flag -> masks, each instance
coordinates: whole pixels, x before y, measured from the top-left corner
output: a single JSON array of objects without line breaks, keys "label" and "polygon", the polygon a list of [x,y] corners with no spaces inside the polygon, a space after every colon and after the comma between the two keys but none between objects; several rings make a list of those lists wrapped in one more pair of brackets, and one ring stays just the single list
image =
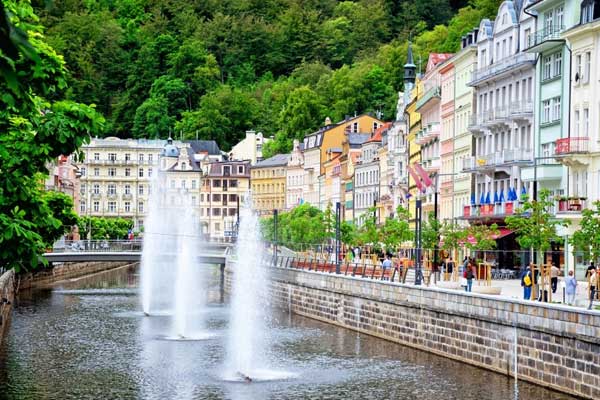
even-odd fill
[{"label": "flag", "polygon": [[498,192],[494,192],[494,204],[499,203],[499,199]]},{"label": "flag", "polygon": [[420,178],[410,166],[408,166],[408,171],[410,175],[415,181],[415,183],[418,189],[422,192],[426,191],[425,190],[425,189],[422,182]]},{"label": "flag", "polygon": [[471,196],[471,205],[475,205],[476,203],[476,198],[475,193],[472,193]]},{"label": "flag", "polygon": [[432,181],[427,173],[419,163],[413,163],[413,166],[415,170],[419,175],[421,177],[425,187],[427,187],[431,186],[433,182]]},{"label": "flag", "polygon": [[485,200],[485,204],[491,204],[490,192],[488,190]]},{"label": "flag", "polygon": [[500,203],[504,203],[505,201],[504,191],[503,189],[500,193],[499,201]]},{"label": "flag", "polygon": [[482,205],[480,204],[485,204],[485,197],[484,192],[481,192],[479,204]]}]

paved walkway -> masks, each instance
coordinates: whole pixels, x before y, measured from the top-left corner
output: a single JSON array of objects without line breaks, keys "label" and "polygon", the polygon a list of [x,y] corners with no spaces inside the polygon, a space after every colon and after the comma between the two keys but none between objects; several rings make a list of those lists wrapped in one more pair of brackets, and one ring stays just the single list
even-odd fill
[{"label": "paved walkway", "polygon": [[[521,286],[519,279],[513,279],[509,280],[492,280],[492,287],[501,289],[498,297],[516,299],[523,299],[523,289]],[[579,307],[587,307],[589,304],[587,282],[582,281],[578,281],[575,304]],[[559,278],[559,281],[556,293],[552,293],[552,303],[563,303],[563,280]],[[459,282],[446,282],[440,281],[437,285],[432,283],[429,287],[438,287],[446,289],[454,289],[464,291],[464,288],[455,286],[460,285]],[[483,283],[479,284],[476,280],[473,283],[473,292],[479,292],[479,288],[484,288]]]}]

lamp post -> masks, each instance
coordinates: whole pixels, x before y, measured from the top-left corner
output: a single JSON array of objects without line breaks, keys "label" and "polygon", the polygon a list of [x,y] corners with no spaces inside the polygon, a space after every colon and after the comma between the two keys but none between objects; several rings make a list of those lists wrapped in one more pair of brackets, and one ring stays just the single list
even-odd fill
[{"label": "lamp post", "polygon": [[421,199],[416,199],[415,205],[416,229],[416,254],[415,277],[415,285],[421,285],[421,235],[422,213],[422,206]]},{"label": "lamp post", "polygon": [[277,262],[277,258],[278,254],[277,253],[278,233],[278,210],[274,208],[273,212],[274,220],[274,257],[275,265]]},{"label": "lamp post", "polygon": [[341,274],[340,265],[340,237],[341,231],[340,233],[341,223],[341,213],[340,202],[336,202],[335,215],[336,220],[335,229],[336,229],[335,234],[335,238],[336,242],[335,244],[336,270],[336,274]]}]

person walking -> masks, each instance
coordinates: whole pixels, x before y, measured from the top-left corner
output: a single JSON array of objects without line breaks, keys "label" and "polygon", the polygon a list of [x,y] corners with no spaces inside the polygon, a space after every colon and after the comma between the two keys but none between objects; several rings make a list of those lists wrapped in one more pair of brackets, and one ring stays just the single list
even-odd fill
[{"label": "person walking", "polygon": [[525,270],[524,271],[521,276],[521,285],[523,288],[523,295],[525,300],[527,300],[531,299],[531,295],[532,285],[533,283],[531,270],[529,265],[527,265]]},{"label": "person walking", "polygon": [[590,272],[589,281],[589,303],[588,310],[591,310],[596,293],[597,287],[597,283],[599,271],[597,270],[593,270]]},{"label": "person walking", "polygon": [[553,263],[552,263],[550,272],[551,280],[551,284],[552,294],[556,293],[558,282],[558,277],[560,273],[560,271],[557,266]]},{"label": "person walking", "polygon": [[594,272],[596,269],[593,260],[588,267],[586,271],[585,276],[586,280],[591,274],[593,270]]},{"label": "person walking", "polygon": [[392,261],[390,259],[389,255],[386,255],[382,263],[383,272],[383,276],[382,278],[383,280],[387,280],[388,279],[386,276],[388,270],[391,270],[392,265]]},{"label": "person walking", "polygon": [[577,285],[577,281],[574,275],[573,269],[568,272],[568,276],[565,279],[565,284],[566,298],[567,304],[572,305],[575,303],[576,291]]},{"label": "person walking", "polygon": [[466,280],[466,286],[465,288],[466,292],[472,292],[472,285],[474,276],[472,263],[471,265],[470,261],[467,265],[463,275]]}]

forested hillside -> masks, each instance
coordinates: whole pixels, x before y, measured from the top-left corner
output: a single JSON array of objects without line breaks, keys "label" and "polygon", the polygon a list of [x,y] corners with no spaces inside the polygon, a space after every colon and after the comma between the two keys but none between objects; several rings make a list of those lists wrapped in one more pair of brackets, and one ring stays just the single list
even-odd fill
[{"label": "forested hillside", "polygon": [[225,150],[238,141],[247,129],[260,130],[277,138],[269,152],[288,151],[292,139],[318,128],[327,115],[334,121],[356,113],[381,111],[385,120],[394,118],[398,90],[402,90],[402,72],[409,36],[414,41],[417,58],[425,65],[429,51],[453,52],[458,49],[461,35],[477,26],[481,17],[493,17],[499,0],[362,0],[356,1],[308,0],[33,0],[52,47],[64,55],[69,71],[69,97],[80,102],[95,104],[108,121],[105,134],[123,137],[165,137],[169,135],[216,139]]}]

